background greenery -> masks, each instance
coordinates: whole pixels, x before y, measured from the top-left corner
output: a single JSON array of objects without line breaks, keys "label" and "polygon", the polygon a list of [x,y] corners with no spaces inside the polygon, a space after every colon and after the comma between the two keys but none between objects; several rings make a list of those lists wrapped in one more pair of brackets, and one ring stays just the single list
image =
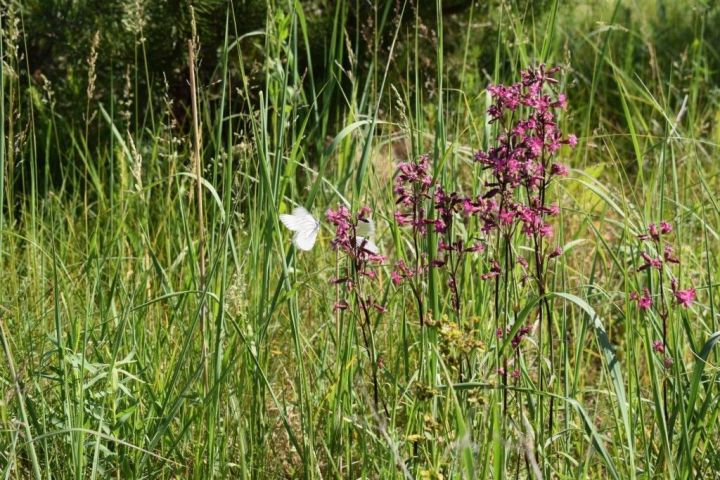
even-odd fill
[{"label": "background greenery", "polygon": [[[0,176],[0,321],[4,355],[0,370],[0,468],[6,478],[285,478],[498,478],[506,476],[561,478],[710,478],[719,475],[717,270],[719,257],[718,148],[720,141],[720,4],[707,0],[417,2],[398,0],[304,1],[136,1],[3,0]],[[472,352],[473,381],[453,386],[459,339],[439,329],[426,340],[401,289],[392,288],[384,271],[379,288],[389,309],[372,328],[384,365],[380,383],[391,413],[387,418],[370,408],[367,352],[356,339],[354,318],[339,326],[332,311],[335,256],[325,227],[313,253],[294,254],[276,215],[302,203],[318,216],[345,197],[354,205],[370,203],[378,225],[378,243],[389,256],[403,251],[404,234],[393,222],[391,182],[396,163],[426,153],[442,161],[445,185],[469,192],[481,183],[471,154],[493,139],[486,117],[488,83],[516,81],[520,69],[540,63],[563,65],[562,83],[571,104],[562,127],[579,135],[579,146],[566,161],[573,174],[555,190],[563,212],[559,238],[566,251],[553,272],[556,291],[575,295],[557,302],[558,357],[564,366],[540,394],[557,397],[561,429],[544,438],[542,417],[521,406],[501,430],[496,377],[489,359],[495,323],[487,297],[475,276],[487,268],[485,257],[464,264],[466,318],[457,325],[457,336],[484,341],[487,350]],[[683,283],[697,286],[700,299],[689,311],[673,316],[674,369],[664,373],[650,349],[659,319],[640,315],[626,300],[636,286],[636,232],[660,218],[674,222]],[[187,41],[196,38],[204,212],[200,215],[192,159],[193,139]],[[427,355],[448,366],[447,376],[429,378],[420,373]],[[666,417],[656,392],[669,385],[671,410]],[[595,313],[613,346],[605,345],[591,325]],[[536,396],[532,364],[522,386]],[[200,258],[200,226],[205,230],[204,257]]]}]

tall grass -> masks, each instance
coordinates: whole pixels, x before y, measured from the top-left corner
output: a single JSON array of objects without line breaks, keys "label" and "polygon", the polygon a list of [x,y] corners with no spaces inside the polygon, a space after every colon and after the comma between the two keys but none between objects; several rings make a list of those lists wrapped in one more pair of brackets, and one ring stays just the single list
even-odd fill
[{"label": "tall grass", "polygon": [[[164,83],[150,74],[142,31],[136,31],[136,58],[102,95],[88,95],[84,119],[68,118],[54,111],[53,78],[39,82],[26,73],[23,22],[12,3],[1,18],[0,133],[0,334],[2,338],[0,421],[0,468],[5,478],[712,478],[719,473],[717,276],[719,244],[717,47],[706,40],[712,7],[693,1],[618,1],[579,7],[556,1],[476,4],[459,14],[447,14],[445,2],[332,2],[332,25],[321,55],[313,50],[312,11],[304,1],[268,1],[265,29],[243,34],[232,8],[227,8],[217,66],[210,76],[196,75],[198,37],[190,39],[186,106],[169,95],[147,100]],[[564,251],[548,268],[544,291],[538,293],[516,265],[507,264],[504,284],[480,280],[493,261],[490,253],[464,256],[455,273],[462,309],[455,309],[445,274],[434,268],[412,288],[394,285],[389,276],[397,259],[439,258],[436,234],[418,241],[394,220],[393,178],[397,163],[429,154],[434,179],[447,190],[476,195],[487,192],[487,176],[473,160],[474,151],[491,147],[498,129],[485,113],[491,102],[486,85],[517,81],[521,70],[540,63],[563,65],[559,87],[569,94],[569,108],[560,125],[580,137],[577,150],[561,154],[572,171],[549,192],[561,206],[553,239]],[[368,289],[388,311],[367,316],[333,309],[341,290],[330,282],[342,264],[323,213],[336,205],[372,207],[381,253],[389,257]],[[651,248],[637,237],[662,219],[674,225],[670,241],[681,263],[647,274],[640,253]],[[296,251],[277,216],[302,204],[324,223],[312,252]],[[678,21],[690,44],[660,43],[663,16],[681,11],[688,15]],[[668,274],[699,294],[687,310],[673,303]],[[518,234],[503,244],[510,257],[533,254]],[[656,308],[642,311],[630,296],[652,288]],[[534,326],[516,354],[509,340],[525,324]],[[498,374],[505,358],[520,375],[516,381]],[[468,224],[468,237],[480,234],[477,222]],[[495,329],[506,326],[512,331],[499,339]],[[102,42],[86,55],[104,55]],[[662,338],[664,355],[653,345]]]}]

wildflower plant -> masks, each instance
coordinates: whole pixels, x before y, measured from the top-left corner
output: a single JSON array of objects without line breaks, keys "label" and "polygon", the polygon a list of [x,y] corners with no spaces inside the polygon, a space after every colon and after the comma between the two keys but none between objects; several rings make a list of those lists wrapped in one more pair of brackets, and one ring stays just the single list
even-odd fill
[{"label": "wildflower plant", "polygon": [[340,205],[335,209],[328,209],[325,216],[327,220],[335,229],[335,234],[331,244],[337,255],[336,275],[331,281],[336,287],[336,300],[333,308],[339,319],[344,311],[350,310],[359,321],[363,342],[371,361],[374,405],[377,410],[381,402],[379,389],[378,374],[379,358],[375,349],[371,316],[375,312],[379,314],[385,313],[386,309],[373,295],[373,283],[378,277],[379,268],[386,258],[379,254],[368,233],[371,222],[371,209],[364,205],[353,215],[345,205]]},{"label": "wildflower plant", "polygon": [[[693,287],[682,289],[676,273],[680,268],[681,260],[676,254],[670,237],[673,232],[673,225],[665,220],[658,224],[650,223],[642,233],[638,234],[640,264],[636,270],[641,276],[638,283],[645,283],[642,292],[634,291],[630,293],[629,299],[636,304],[645,319],[644,325],[648,351],[658,356],[666,371],[670,370],[674,363],[670,342],[672,336],[670,331],[673,309],[688,309],[695,300],[696,292]],[[650,340],[648,325],[654,316],[660,319],[659,329],[661,338]],[[667,377],[663,382],[663,400],[666,416],[668,411]]]},{"label": "wildflower plant", "polygon": [[[488,111],[490,122],[496,125],[496,137],[489,149],[477,151],[474,160],[488,172],[488,179],[485,183],[486,191],[470,206],[482,224],[481,229],[491,240],[494,247],[489,269],[481,278],[494,281],[494,308],[498,342],[497,370],[506,382],[507,358],[500,358],[500,339],[513,329],[516,333],[512,340],[517,364],[521,339],[533,330],[529,325],[521,326],[511,323],[510,314],[518,309],[511,301],[510,293],[517,283],[514,273],[516,265],[520,265],[524,279],[534,279],[535,293],[540,302],[537,310],[538,376],[539,388],[543,389],[544,375],[540,358],[543,353],[543,329],[547,329],[547,342],[550,368],[553,369],[553,311],[548,295],[548,273],[550,261],[562,254],[562,249],[553,243],[554,234],[553,219],[560,211],[558,203],[551,203],[551,185],[555,179],[568,174],[568,168],[557,159],[562,146],[574,147],[577,143],[576,136],[563,133],[558,123],[558,114],[567,108],[566,96],[558,90],[558,67],[548,68],[542,66],[521,72],[520,81],[510,85],[491,85],[488,89],[493,101]],[[515,243],[527,242],[532,253],[532,263],[516,254]],[[549,414],[549,430],[552,431],[552,399]],[[512,376],[519,379],[519,372]]]},{"label": "wildflower plant", "polygon": [[[396,261],[390,277],[395,285],[407,284],[416,301],[420,327],[431,326],[439,328],[440,340],[450,339],[442,332],[450,329],[461,336],[463,348],[453,349],[461,352],[466,359],[471,351],[483,344],[472,339],[472,332],[461,331],[463,322],[460,283],[460,274],[466,255],[483,252],[486,248],[480,239],[467,239],[473,201],[459,192],[447,191],[431,176],[429,156],[423,155],[417,161],[400,162],[394,185],[396,200],[395,220],[399,227],[409,228],[412,239],[412,252],[409,258]],[[437,319],[427,319],[423,287],[431,282],[429,276],[433,270],[441,274],[450,293],[452,320],[446,314]],[[427,242],[435,241],[437,255],[431,259],[427,256]],[[461,380],[469,369],[453,359],[450,363],[458,363]],[[440,350],[448,354],[450,344],[441,344]]]},{"label": "wildflower plant", "polygon": [[403,162],[398,165],[393,191],[396,199],[396,210],[394,214],[394,219],[399,227],[410,227],[412,242],[412,258],[407,261],[400,259],[396,261],[391,276],[394,285],[408,284],[416,301],[419,320],[421,328],[425,325],[425,310],[424,293],[422,289],[424,273],[429,270],[429,263],[423,247],[428,233],[428,226],[434,222],[428,219],[427,210],[428,201],[432,199],[432,192],[435,186],[435,182],[430,171],[430,162],[428,155],[423,155],[419,160]]},{"label": "wildflower plant", "polygon": [[[390,277],[396,285],[407,282],[416,300],[421,326],[426,325],[422,276],[432,269],[440,269],[444,274],[457,323],[462,323],[459,271],[466,255],[483,252],[487,259],[485,270],[478,275],[481,280],[493,281],[494,305],[498,356],[496,369],[505,384],[508,370],[508,357],[500,358],[501,344],[509,334],[516,366],[511,374],[515,382],[520,378],[520,343],[535,330],[533,325],[515,325],[511,316],[518,308],[517,284],[530,282],[534,286],[534,298],[525,294],[521,297],[538,299],[537,320],[539,355],[542,355],[542,329],[547,327],[550,365],[553,357],[552,310],[548,296],[548,267],[550,262],[562,254],[562,249],[553,243],[554,234],[553,219],[560,211],[558,203],[552,203],[551,186],[556,178],[567,175],[569,169],[557,160],[561,146],[576,146],[577,137],[563,133],[558,124],[558,113],[567,107],[566,95],[558,91],[557,69],[541,67],[521,72],[521,81],[510,85],[491,85],[488,89],[493,100],[488,115],[497,128],[497,134],[489,149],[478,151],[473,159],[486,172],[482,190],[468,195],[444,189],[430,171],[430,162],[427,156],[399,164],[394,186],[396,201],[395,222],[401,227],[409,228],[412,237],[413,255],[412,261],[398,260]],[[430,230],[436,235],[438,256],[430,261],[423,253],[422,244],[430,238]],[[531,262],[516,254],[517,244],[527,243],[532,253]],[[478,237],[467,238],[473,224],[479,225]],[[538,361],[540,389],[543,385],[542,362]],[[519,283],[515,273],[518,265],[523,273]],[[432,207],[434,215],[427,214]]]}]

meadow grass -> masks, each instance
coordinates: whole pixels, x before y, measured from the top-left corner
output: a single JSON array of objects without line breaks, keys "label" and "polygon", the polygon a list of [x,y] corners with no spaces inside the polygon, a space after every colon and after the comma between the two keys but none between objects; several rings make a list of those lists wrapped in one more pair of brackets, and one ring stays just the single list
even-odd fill
[{"label": "meadow grass", "polygon": [[[123,87],[94,96],[91,72],[84,119],[55,113],[52,80],[41,85],[23,74],[23,24],[10,7],[3,18],[0,143],[0,329],[3,351],[0,373],[0,468],[4,478],[706,478],[720,475],[717,278],[720,254],[718,51],[706,38],[713,7],[698,1],[566,2],[492,2],[445,19],[441,0],[423,14],[411,1],[375,2],[367,19],[351,15],[356,2],[334,2],[332,35],[324,39],[323,65],[312,65],[308,12],[300,1],[268,1],[265,29],[237,36],[239,19],[228,8],[217,67],[210,78],[195,76],[198,38],[188,39],[189,104],[180,106],[168,95],[141,103],[163,81],[150,76],[139,30],[134,64],[112,83]],[[484,253],[463,256],[453,274],[454,292],[443,269],[432,268],[411,282],[397,285],[390,279],[396,260],[429,261],[441,256],[434,231],[419,240],[397,223],[393,183],[398,163],[428,155],[433,179],[447,191],[483,196],[489,176],[474,159],[475,152],[493,147],[499,127],[486,113],[493,102],[486,85],[516,82],[521,70],[542,64],[562,66],[558,88],[568,93],[569,107],[560,117],[561,130],[578,135],[578,146],[558,154],[571,170],[547,191],[560,207],[551,244],[564,253],[547,264],[543,289],[511,259],[524,255],[533,266],[533,243],[522,235],[488,236]],[[346,286],[332,282],[346,265],[342,251],[331,248],[334,233],[324,213],[340,204],[354,212],[368,204],[377,226],[376,243],[387,259],[361,287],[387,311],[363,312],[359,295],[345,310],[335,309]],[[322,221],[319,239],[311,252],[295,250],[278,216],[302,205]],[[642,252],[660,255],[666,241],[680,262],[643,270]],[[638,238],[664,219],[672,224],[673,232],[655,243]],[[687,36],[662,44],[661,24],[672,17]],[[502,280],[481,280],[495,259],[504,259]],[[698,298],[686,309],[672,295],[694,286]],[[630,298],[648,287],[654,306],[644,310]],[[523,326],[532,327],[516,350],[510,340]],[[465,239],[480,236],[480,222],[468,222]],[[101,45],[88,45],[88,60],[103,54]]]}]

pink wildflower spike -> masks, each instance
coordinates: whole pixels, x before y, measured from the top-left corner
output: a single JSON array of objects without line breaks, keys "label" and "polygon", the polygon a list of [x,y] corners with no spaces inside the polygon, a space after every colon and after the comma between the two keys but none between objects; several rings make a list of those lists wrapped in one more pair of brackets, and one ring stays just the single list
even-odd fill
[{"label": "pink wildflower spike", "polygon": [[562,247],[558,246],[552,251],[551,251],[549,255],[548,256],[550,259],[558,257],[562,255],[563,251]]},{"label": "pink wildflower spike", "polygon": [[403,278],[399,273],[395,271],[391,271],[390,275],[392,283],[397,286],[401,284],[403,280]]},{"label": "pink wildflower spike", "polygon": [[576,135],[572,134],[569,134],[567,138],[567,142],[570,147],[575,147],[577,144],[577,139]]},{"label": "pink wildflower spike", "polygon": [[373,253],[365,249],[363,253],[367,255],[367,260],[371,262],[378,263],[384,263],[387,259],[388,258],[384,255]]},{"label": "pink wildflower spike", "polygon": [[674,293],[677,303],[684,308],[688,308],[692,304],[696,297],[696,290],[692,287],[685,290],[676,290]]},{"label": "pink wildflower spike", "polygon": [[660,224],[660,232],[663,234],[668,234],[672,232],[673,231],[673,227],[672,226],[669,222],[665,221],[661,221]]},{"label": "pink wildflower spike", "polygon": [[663,363],[665,367],[665,368],[669,369],[673,364],[673,360],[672,357],[668,356],[667,355],[664,359]]},{"label": "pink wildflower spike", "polygon": [[516,380],[520,378],[521,374],[520,370],[518,369],[514,369],[511,373],[511,377]]},{"label": "pink wildflower spike", "polygon": [[660,354],[664,354],[665,352],[665,346],[662,340],[656,340],[652,342],[652,347],[654,351]]}]

